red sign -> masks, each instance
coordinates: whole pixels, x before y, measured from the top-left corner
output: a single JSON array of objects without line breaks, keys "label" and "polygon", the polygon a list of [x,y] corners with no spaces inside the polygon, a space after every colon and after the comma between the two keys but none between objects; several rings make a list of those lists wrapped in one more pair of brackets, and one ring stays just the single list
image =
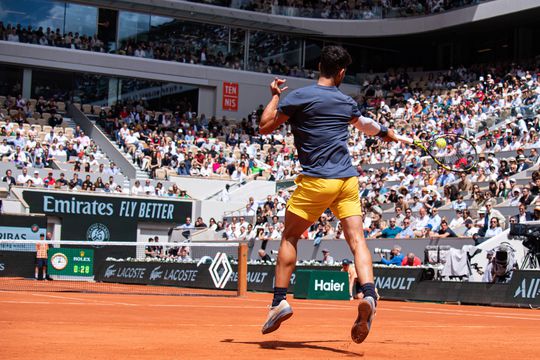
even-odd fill
[{"label": "red sign", "polygon": [[223,110],[228,111],[238,111],[239,88],[238,83],[223,82],[223,89],[222,106]]}]

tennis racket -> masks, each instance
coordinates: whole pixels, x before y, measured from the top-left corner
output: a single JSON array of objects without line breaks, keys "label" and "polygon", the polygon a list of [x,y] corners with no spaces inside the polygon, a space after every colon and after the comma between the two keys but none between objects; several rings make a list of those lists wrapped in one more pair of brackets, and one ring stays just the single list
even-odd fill
[{"label": "tennis racket", "polygon": [[450,171],[461,173],[468,173],[476,167],[479,161],[478,153],[474,144],[469,140],[463,136],[451,134],[439,134],[428,139],[420,140],[414,140],[405,136],[396,135],[399,141],[416,147],[421,150],[424,154],[430,156],[438,166]]}]

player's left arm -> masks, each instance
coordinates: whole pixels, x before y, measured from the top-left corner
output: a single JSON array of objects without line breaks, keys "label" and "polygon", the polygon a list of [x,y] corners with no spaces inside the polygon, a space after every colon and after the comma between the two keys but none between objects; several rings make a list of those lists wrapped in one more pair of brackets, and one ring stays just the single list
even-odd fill
[{"label": "player's left arm", "polygon": [[259,126],[259,133],[264,135],[272,133],[272,132],[289,119],[289,116],[279,111],[278,112],[278,107],[280,96],[283,91],[287,90],[288,86],[280,87],[287,81],[284,79],[275,78],[275,80],[271,83],[270,88],[272,94],[272,98],[265,108],[261,116],[261,120]]},{"label": "player's left arm", "polygon": [[396,142],[400,140],[398,140],[394,131],[378,123],[370,118],[362,116],[354,116],[350,122],[355,128],[369,136],[377,136],[382,137],[383,141],[392,142]]}]

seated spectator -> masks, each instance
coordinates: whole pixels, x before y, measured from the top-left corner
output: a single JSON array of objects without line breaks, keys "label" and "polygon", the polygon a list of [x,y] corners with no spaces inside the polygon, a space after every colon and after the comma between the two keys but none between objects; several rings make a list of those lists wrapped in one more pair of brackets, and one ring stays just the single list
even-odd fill
[{"label": "seated spectator", "polygon": [[415,236],[414,232],[411,225],[411,220],[406,218],[406,219],[403,220],[403,230],[395,236],[397,237],[395,238],[414,238]]},{"label": "seated spectator", "polygon": [[490,219],[490,225],[486,232],[485,233],[484,237],[489,238],[490,238],[499,234],[503,231],[499,223],[499,219],[495,217],[494,217]]},{"label": "seated spectator", "polygon": [[445,221],[447,220],[443,220],[440,226],[440,230],[434,234],[430,235],[433,237],[442,238],[453,237],[457,237],[457,234],[449,227],[447,222]]},{"label": "seated spectator", "polygon": [[53,176],[53,172],[49,172],[47,177],[44,178],[43,181],[44,186],[48,188],[52,188],[55,187],[56,181]]},{"label": "seated spectator", "polygon": [[424,234],[425,228],[428,224],[430,220],[430,216],[427,214],[427,210],[425,207],[421,207],[419,213],[419,218],[414,222],[413,226],[415,233],[415,237],[420,237]]},{"label": "seated spectator", "polygon": [[389,222],[389,226],[387,227],[373,237],[380,238],[378,237],[387,238],[395,238],[403,229],[400,227],[396,226],[396,220],[395,218],[391,218]]},{"label": "seated spectator", "polygon": [[322,263],[324,264],[328,264],[330,265],[334,263],[334,258],[330,255],[330,251],[327,249],[323,249],[322,252],[323,256]]},{"label": "seated spectator", "polygon": [[465,219],[464,218],[463,211],[459,210],[456,210],[456,214],[454,218],[453,218],[448,226],[453,229],[457,228],[463,224]]},{"label": "seated spectator", "polygon": [[527,206],[535,202],[536,201],[536,197],[530,193],[530,189],[528,186],[524,186],[522,190],[522,195],[520,199],[519,198],[519,202]]},{"label": "seated spectator", "polygon": [[16,185],[16,181],[14,177],[12,175],[12,170],[8,169],[7,171],[6,169],[5,175],[2,179],[2,183],[3,182],[7,183],[8,187],[10,188],[15,185]]},{"label": "seated spectator", "polygon": [[422,264],[422,262],[415,254],[411,252],[412,253],[408,253],[406,257],[404,257],[402,262],[401,265],[404,266],[421,266]]},{"label": "seated spectator", "polygon": [[74,189],[81,188],[82,186],[82,180],[80,179],[79,178],[77,173],[75,173],[74,172],[73,177],[69,182],[69,187],[70,189]]},{"label": "seated spectator", "polygon": [[178,254],[178,260],[185,262],[193,261],[190,255],[189,254],[188,247],[184,246],[182,246],[179,251]]},{"label": "seated spectator", "polygon": [[391,258],[389,260],[385,258],[383,254],[381,252],[381,263],[387,265],[394,265],[401,266],[403,261],[404,256],[401,253],[401,247],[398,245],[394,245],[390,253]]},{"label": "seated spectator", "polygon": [[518,207],[518,214],[513,216],[512,218],[514,219],[514,223],[521,223],[529,221],[532,221],[534,218],[534,214],[526,210],[526,208],[525,204],[521,203],[520,203]]},{"label": "seated spectator", "polygon": [[42,179],[41,179],[39,175],[39,171],[37,170],[34,171],[34,175],[31,179],[33,184],[33,186],[38,187],[43,187],[44,183]]}]

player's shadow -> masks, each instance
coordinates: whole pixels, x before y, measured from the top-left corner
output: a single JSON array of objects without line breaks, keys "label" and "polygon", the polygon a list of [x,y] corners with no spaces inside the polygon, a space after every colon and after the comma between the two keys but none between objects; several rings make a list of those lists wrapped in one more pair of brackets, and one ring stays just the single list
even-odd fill
[{"label": "player's shadow", "polygon": [[[263,349],[275,350],[296,349],[309,349],[327,351],[349,356],[361,357],[365,356],[363,352],[354,352],[342,349],[321,345],[319,344],[332,343],[343,343],[343,340],[332,340],[310,341],[283,341],[279,340],[259,341],[248,342],[236,341],[233,339],[225,339],[220,342],[239,344],[257,345]],[[347,347],[348,345],[343,346]]]}]

